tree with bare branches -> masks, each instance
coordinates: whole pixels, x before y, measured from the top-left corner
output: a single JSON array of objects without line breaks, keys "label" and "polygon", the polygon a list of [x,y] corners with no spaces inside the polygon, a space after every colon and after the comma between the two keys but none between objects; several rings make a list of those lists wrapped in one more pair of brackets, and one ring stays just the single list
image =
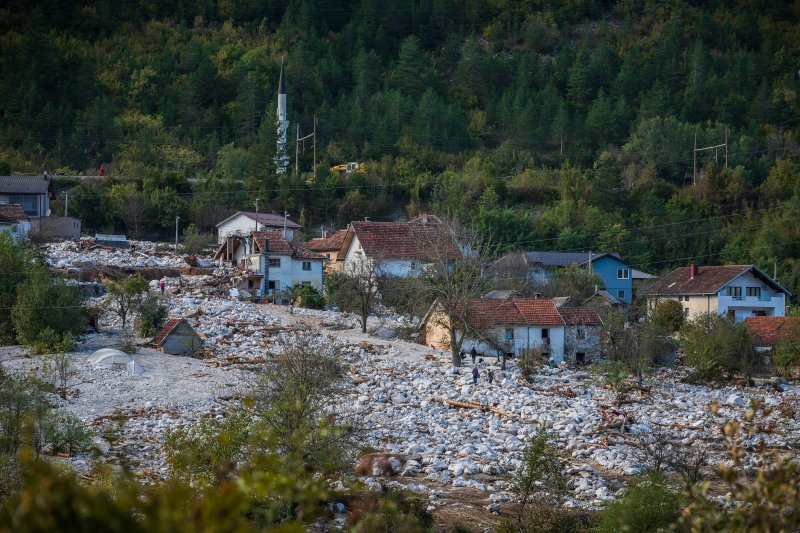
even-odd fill
[{"label": "tree with bare branches", "polygon": [[461,362],[460,352],[465,338],[474,329],[471,325],[471,301],[481,296],[486,284],[482,272],[481,246],[475,232],[470,232],[451,220],[438,220],[426,229],[415,233],[419,245],[424,252],[427,265],[421,277],[423,291],[435,299],[439,311],[434,319],[439,321],[441,326],[448,331],[452,361],[455,366],[460,366]]}]

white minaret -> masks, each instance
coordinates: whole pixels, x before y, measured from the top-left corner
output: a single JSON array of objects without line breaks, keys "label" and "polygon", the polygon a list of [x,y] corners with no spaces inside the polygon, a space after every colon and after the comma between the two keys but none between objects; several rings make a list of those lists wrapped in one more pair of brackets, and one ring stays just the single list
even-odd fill
[{"label": "white minaret", "polygon": [[288,172],[289,158],[287,154],[287,132],[289,125],[287,117],[286,96],[286,92],[283,69],[283,61],[282,59],[279,81],[277,112],[277,148],[275,160],[277,174],[284,174]]}]

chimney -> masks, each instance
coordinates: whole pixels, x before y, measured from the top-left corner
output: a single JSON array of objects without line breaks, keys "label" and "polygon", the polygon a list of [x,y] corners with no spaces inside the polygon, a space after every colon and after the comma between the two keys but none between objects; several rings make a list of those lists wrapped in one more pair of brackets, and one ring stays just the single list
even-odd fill
[{"label": "chimney", "polygon": [[423,225],[427,225],[428,223],[428,214],[422,214],[422,223]]},{"label": "chimney", "polygon": [[697,265],[693,264],[691,264],[690,269],[690,279],[694,279],[697,275],[699,271],[699,269]]}]

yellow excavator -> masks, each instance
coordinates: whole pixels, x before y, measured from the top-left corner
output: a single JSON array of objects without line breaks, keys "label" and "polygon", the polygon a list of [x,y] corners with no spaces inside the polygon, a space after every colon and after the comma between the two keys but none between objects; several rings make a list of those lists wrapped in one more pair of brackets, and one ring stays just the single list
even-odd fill
[{"label": "yellow excavator", "polygon": [[348,163],[336,165],[330,168],[331,172],[343,172],[349,174],[356,172],[361,173],[365,173],[365,166],[363,162],[348,162]]}]

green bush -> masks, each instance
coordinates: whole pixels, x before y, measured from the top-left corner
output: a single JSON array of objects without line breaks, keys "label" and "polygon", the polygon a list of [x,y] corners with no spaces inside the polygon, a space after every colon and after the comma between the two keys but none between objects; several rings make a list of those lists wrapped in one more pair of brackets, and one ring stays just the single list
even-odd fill
[{"label": "green bush", "polygon": [[156,294],[148,294],[142,301],[139,307],[140,316],[135,321],[135,328],[137,333],[142,337],[150,337],[156,334],[164,325],[168,316],[168,310],[161,302],[160,297]]},{"label": "green bush", "polygon": [[55,350],[58,344],[63,342],[65,336],[76,336],[81,333],[86,322],[87,310],[82,306],[78,287],[66,284],[62,278],[54,278],[42,269],[36,269],[25,282],[18,287],[17,301],[12,310],[12,317],[19,341],[28,346],[35,346],[42,351]]},{"label": "green bush", "polygon": [[707,313],[685,323],[681,330],[680,344],[685,353],[687,364],[695,369],[694,379],[701,381],[720,381],[732,378],[735,373],[740,372],[749,378],[757,361],[753,342],[749,332],[743,324],[736,324],[726,317],[715,313]]},{"label": "green bush", "polygon": [[296,284],[290,288],[290,292],[292,299],[294,305],[305,308],[314,309],[323,309],[325,304],[323,297],[314,287],[310,285]]},{"label": "green bush", "polygon": [[672,491],[656,478],[645,478],[635,485],[626,489],[619,498],[608,504],[601,513],[600,522],[597,531],[601,533],[616,533],[621,531],[644,532],[666,531],[679,520],[681,507],[683,500],[682,496]]}]

